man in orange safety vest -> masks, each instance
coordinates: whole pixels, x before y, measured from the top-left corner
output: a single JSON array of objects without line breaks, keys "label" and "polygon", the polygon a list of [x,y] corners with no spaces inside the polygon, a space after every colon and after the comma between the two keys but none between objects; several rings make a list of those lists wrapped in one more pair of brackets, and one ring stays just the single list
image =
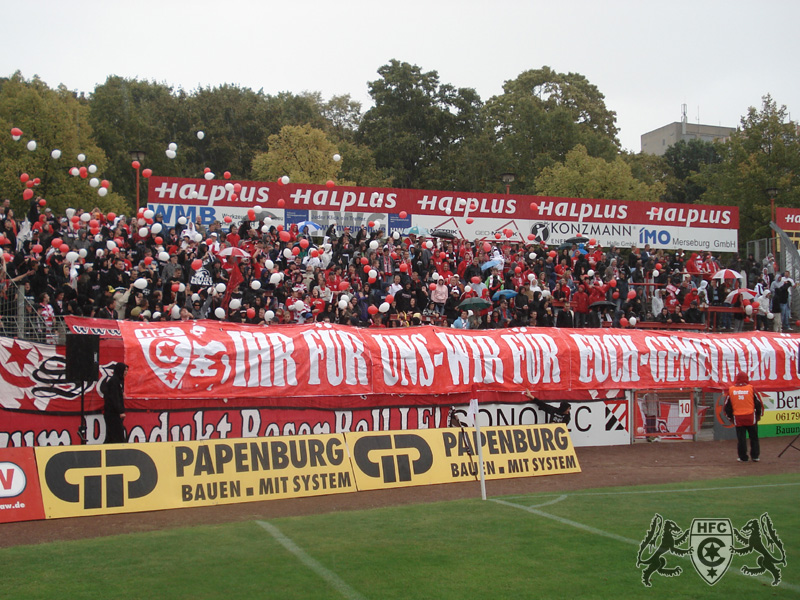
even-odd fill
[{"label": "man in orange safety vest", "polygon": [[738,461],[745,462],[749,460],[747,449],[746,436],[750,437],[750,456],[754,462],[759,462],[760,450],[758,435],[758,423],[763,413],[763,404],[759,395],[749,381],[747,373],[739,372],[736,377],[735,384],[729,387],[725,401],[724,409],[727,416],[733,423],[736,429],[737,441]]}]

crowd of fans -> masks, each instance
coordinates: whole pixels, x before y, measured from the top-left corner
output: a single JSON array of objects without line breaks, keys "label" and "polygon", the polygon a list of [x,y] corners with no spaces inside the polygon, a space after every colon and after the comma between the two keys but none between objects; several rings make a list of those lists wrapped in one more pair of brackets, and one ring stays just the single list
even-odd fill
[{"label": "crowd of fans", "polygon": [[[717,328],[742,330],[749,321],[758,329],[790,328],[792,280],[777,271],[771,255],[761,262],[734,256],[724,266],[709,252],[690,253],[649,248],[603,248],[593,240],[579,240],[555,249],[533,240],[521,244],[501,235],[495,239],[470,241],[445,237],[387,234],[379,227],[321,229],[311,223],[283,228],[261,220],[204,224],[181,218],[175,226],[165,226],[160,215],[143,209],[133,218],[77,209],[58,216],[36,198],[23,221],[17,219],[7,200],[0,211],[0,242],[3,248],[2,316],[7,317],[18,288],[27,299],[28,311],[36,311],[45,324],[62,315],[153,321],[212,319],[264,325],[326,321],[356,326],[398,327],[428,323],[472,330],[520,326],[573,327],[628,326],[640,321],[702,324],[708,306],[733,306],[743,310],[721,313]],[[713,277],[724,267],[743,274],[743,280]],[[746,286],[753,294],[733,293]]]}]

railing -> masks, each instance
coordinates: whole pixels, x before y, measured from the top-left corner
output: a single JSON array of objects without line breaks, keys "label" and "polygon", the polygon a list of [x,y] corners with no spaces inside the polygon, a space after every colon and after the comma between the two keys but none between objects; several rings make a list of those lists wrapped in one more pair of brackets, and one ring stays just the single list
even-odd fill
[{"label": "railing", "polygon": [[4,336],[42,343],[57,344],[61,345],[65,343],[66,328],[63,317],[57,316],[50,321],[46,321],[41,315],[38,308],[35,304],[32,296],[26,296],[24,289],[11,280],[2,280],[0,284],[0,335]]}]

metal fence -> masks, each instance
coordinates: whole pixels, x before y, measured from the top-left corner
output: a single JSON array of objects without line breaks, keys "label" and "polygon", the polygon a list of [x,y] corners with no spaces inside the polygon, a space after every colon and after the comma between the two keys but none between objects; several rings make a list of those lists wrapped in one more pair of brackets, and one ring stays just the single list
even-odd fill
[{"label": "metal fence", "polygon": [[43,343],[57,344],[61,345],[65,343],[66,329],[63,317],[58,316],[48,319],[42,318],[41,309],[35,303],[33,296],[26,294],[24,288],[9,280],[0,281],[0,335],[8,337]]}]

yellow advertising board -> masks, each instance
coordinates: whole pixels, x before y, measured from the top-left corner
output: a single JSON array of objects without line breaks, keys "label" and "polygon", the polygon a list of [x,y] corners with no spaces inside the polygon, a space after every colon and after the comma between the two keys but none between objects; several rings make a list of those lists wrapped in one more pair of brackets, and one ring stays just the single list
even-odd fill
[{"label": "yellow advertising board", "polygon": [[55,518],[192,507],[351,492],[356,491],[343,434],[324,435],[134,444],[95,446],[39,447],[35,448],[46,518]]},{"label": "yellow advertising board", "polygon": [[[369,490],[468,481],[474,481],[479,478],[476,436],[474,429],[443,428],[425,430],[349,433],[345,435],[352,457],[356,484],[359,490]],[[580,472],[580,467],[566,426],[562,424],[483,427],[481,433],[486,480]]]}]

